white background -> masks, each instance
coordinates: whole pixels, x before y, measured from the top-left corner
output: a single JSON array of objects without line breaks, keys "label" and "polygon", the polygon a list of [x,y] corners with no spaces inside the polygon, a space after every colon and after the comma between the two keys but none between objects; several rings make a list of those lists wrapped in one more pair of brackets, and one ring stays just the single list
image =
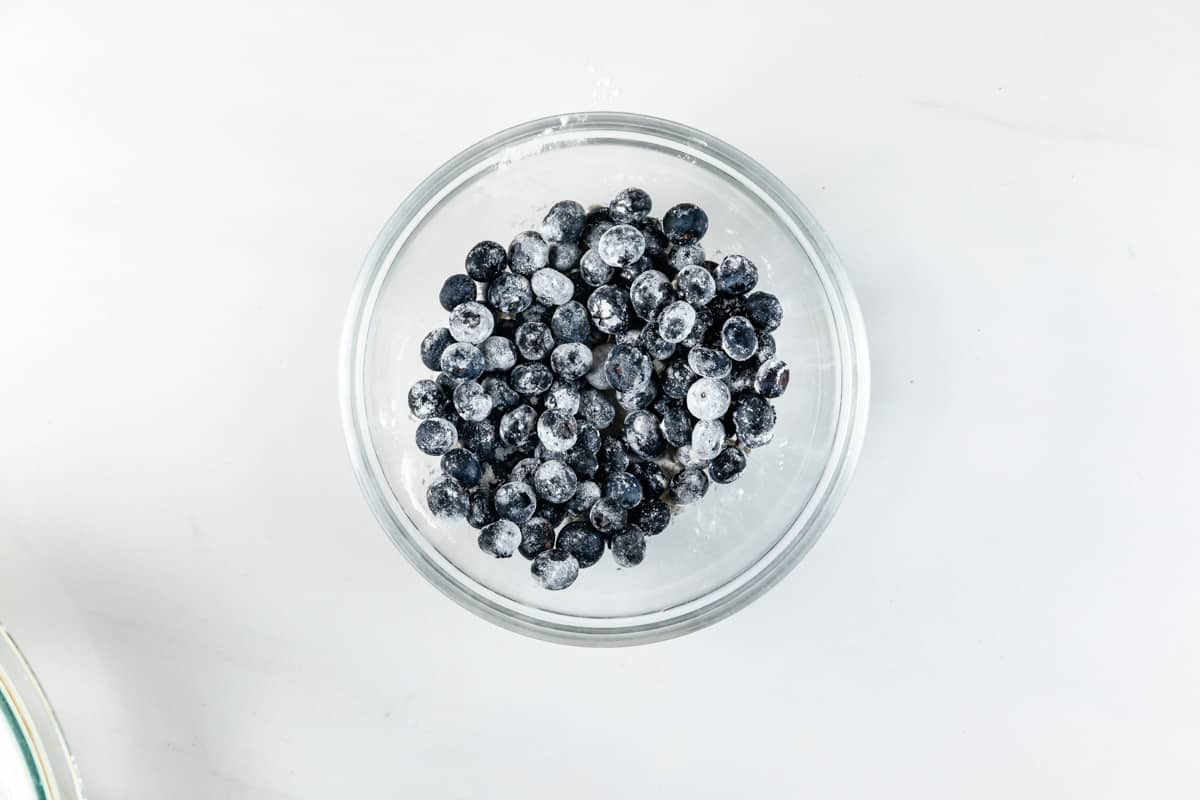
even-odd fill
[{"label": "white background", "polygon": [[[24,646],[57,706],[93,798],[677,798],[750,796],[836,798],[1195,797],[1200,790],[1200,525],[1197,520],[1200,306],[1200,8],[1193,2],[1040,2],[558,3],[521,8],[505,3],[1,2],[0,12],[0,617]],[[440,162],[487,133],[535,116],[596,108],[646,112],[698,126],[757,157],[802,196],[839,248],[862,301],[873,353],[872,418],[857,477],[839,515],[809,557],[775,590],[725,623],[677,641],[635,649],[591,651],[529,641],[470,616],[423,582],[376,527],[349,472],[337,409],[335,366],[342,315],[359,261],[390,211]]]}]

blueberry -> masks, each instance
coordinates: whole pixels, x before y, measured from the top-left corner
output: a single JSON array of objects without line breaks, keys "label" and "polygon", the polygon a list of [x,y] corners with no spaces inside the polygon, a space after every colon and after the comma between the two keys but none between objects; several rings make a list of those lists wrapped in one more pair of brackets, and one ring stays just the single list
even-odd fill
[{"label": "blueberry", "polygon": [[780,326],[782,319],[782,305],[776,296],[767,292],[754,292],[746,296],[744,303],[745,315],[758,331],[767,332],[775,330]]},{"label": "blueberry", "polygon": [[441,457],[441,467],[444,473],[458,481],[462,485],[470,487],[478,485],[482,478],[482,467],[477,457],[469,451],[461,448],[456,448],[448,451]]},{"label": "blueberry", "polygon": [[722,324],[727,319],[734,316],[745,316],[744,298],[736,295],[717,295],[707,306],[715,316],[715,321]]},{"label": "blueberry", "polygon": [[516,523],[522,523],[532,517],[537,507],[537,497],[532,487],[525,483],[515,482],[508,482],[497,488],[494,498],[495,508],[502,520],[510,520]]},{"label": "blueberry", "polygon": [[586,217],[586,212],[582,205],[574,201],[567,201],[556,202],[549,210],[542,221],[542,234],[546,241],[556,243],[577,241],[583,233]]},{"label": "blueberry", "polygon": [[581,419],[577,419],[578,435],[578,444],[582,446],[589,452],[593,454],[598,454],[602,443],[602,435],[597,427],[591,423]]},{"label": "blueberry", "polygon": [[758,330],[757,335],[759,344],[756,355],[760,363],[764,363],[775,358],[777,351],[777,344],[772,334]]},{"label": "blueberry", "polygon": [[685,245],[700,240],[708,230],[708,219],[706,213],[696,205],[689,203],[681,203],[669,209],[664,216],[662,221],[663,231],[673,245]]},{"label": "blueberry", "polygon": [[710,462],[707,460],[699,457],[690,444],[676,448],[674,459],[679,466],[684,469],[702,470],[707,467]]},{"label": "blueberry", "polygon": [[571,272],[578,265],[583,251],[577,243],[573,242],[551,243],[549,255],[549,266],[563,273]]},{"label": "blueberry", "polygon": [[482,385],[492,402],[492,410],[502,412],[510,410],[520,404],[520,395],[503,380],[495,376],[489,376],[483,380]]},{"label": "blueberry", "polygon": [[438,518],[454,518],[466,516],[469,505],[469,496],[467,491],[460,482],[451,477],[444,476],[431,483],[427,490],[426,496],[427,504],[431,512]]},{"label": "blueberry", "polygon": [[495,425],[488,420],[478,422],[463,422],[460,433],[460,442],[461,446],[473,452],[482,461],[488,461],[493,457],[497,444],[497,433]]},{"label": "blueberry", "polygon": [[511,447],[519,447],[530,443],[534,437],[537,419],[537,413],[531,406],[522,405],[505,413],[501,418],[499,426],[499,439]]},{"label": "blueberry", "polygon": [[465,381],[455,388],[453,396],[454,406],[458,413],[464,420],[473,421],[481,421],[487,418],[493,409],[493,400],[481,384],[474,381]]},{"label": "blueberry", "polygon": [[572,498],[578,486],[578,479],[576,473],[561,460],[554,459],[543,462],[537,469],[533,478],[533,486],[538,496],[552,503],[564,503]]},{"label": "blueberry", "polygon": [[502,245],[493,241],[485,240],[475,245],[468,253],[465,260],[465,269],[468,275],[476,281],[489,282],[502,272],[507,265],[507,255]]},{"label": "blueberry", "polygon": [[618,500],[603,496],[593,503],[588,514],[589,521],[594,529],[601,534],[611,534],[624,528],[627,523],[627,510]]},{"label": "blueberry", "polygon": [[616,223],[627,224],[641,222],[649,215],[652,205],[651,195],[639,188],[632,187],[621,191],[611,202],[608,207],[609,215]]},{"label": "blueberry", "polygon": [[643,491],[640,481],[634,476],[626,472],[616,472],[609,475],[604,484],[603,493],[606,498],[613,499],[625,509],[633,509],[641,503],[643,498]]},{"label": "blueberry", "polygon": [[748,361],[735,364],[734,368],[729,379],[729,384],[733,395],[738,396],[755,391],[755,382],[759,365],[757,363]]},{"label": "blueberry", "polygon": [[703,378],[725,378],[729,376],[732,370],[732,361],[724,352],[703,346],[695,346],[688,354],[688,365],[691,370]]},{"label": "blueberry", "polygon": [[521,529],[516,523],[507,519],[501,519],[485,526],[481,531],[478,537],[478,545],[481,551],[498,558],[510,558],[521,543]]},{"label": "blueberry", "polygon": [[689,266],[696,265],[702,268],[706,259],[703,247],[697,243],[691,243],[673,247],[668,258],[668,265],[678,273]]},{"label": "blueberry", "polygon": [[642,482],[645,497],[652,498],[659,498],[668,489],[668,479],[660,466],[652,461],[642,461],[630,465],[629,471]]},{"label": "blueberry", "polygon": [[653,367],[651,359],[637,347],[624,344],[617,344],[610,351],[605,363],[606,378],[612,387],[619,392],[638,392],[647,385],[653,374]]},{"label": "blueberry", "polygon": [[661,416],[660,426],[665,440],[674,447],[679,447],[690,444],[692,440],[692,419],[682,406],[675,405],[667,409]]},{"label": "blueberry", "polygon": [[631,452],[642,458],[655,458],[661,455],[665,448],[665,443],[659,431],[657,418],[650,412],[643,410],[637,410],[627,415],[624,424],[624,434],[625,442]]},{"label": "blueberry", "polygon": [[598,207],[589,211],[585,218],[585,223],[581,241],[585,248],[595,248],[604,232],[616,224],[612,219],[607,207]]},{"label": "blueberry", "polygon": [[790,378],[790,370],[784,361],[774,359],[761,364],[754,379],[754,389],[761,395],[767,398],[776,398],[784,394],[788,386]]},{"label": "blueberry", "polygon": [[674,286],[680,297],[695,306],[704,306],[711,302],[716,294],[716,284],[714,278],[707,268],[702,265],[693,264],[683,266],[675,277]]},{"label": "blueberry", "polygon": [[477,488],[470,492],[468,509],[466,513],[467,522],[475,529],[480,529],[493,522],[497,521],[499,517],[494,510],[492,493],[486,488]]},{"label": "blueberry", "polygon": [[654,269],[654,264],[648,257],[644,256],[628,265],[618,268],[617,272],[623,282],[629,284],[638,277],[646,272]]},{"label": "blueberry", "polygon": [[531,323],[548,324],[552,313],[552,308],[535,299],[529,306],[518,314],[515,323],[518,327],[520,324]]},{"label": "blueberry", "polygon": [[574,583],[578,576],[581,565],[575,556],[562,549],[555,548],[539,553],[533,560],[531,567],[531,573],[539,585],[544,589],[554,591],[566,589]]},{"label": "blueberry", "polygon": [[735,316],[728,319],[721,328],[721,345],[726,354],[735,361],[745,361],[754,356],[758,347],[758,337],[747,317]]},{"label": "blueberry", "polygon": [[667,360],[675,353],[676,344],[665,341],[659,334],[655,323],[647,323],[641,330],[636,332],[636,345],[653,359],[661,361]]},{"label": "blueberry", "polygon": [[746,456],[737,447],[726,447],[713,460],[708,470],[709,477],[714,481],[721,484],[732,483],[741,475],[747,464]]},{"label": "blueberry", "polygon": [[626,392],[617,391],[616,396],[618,403],[623,409],[630,411],[649,408],[654,403],[658,396],[658,384],[653,378],[641,388]]},{"label": "blueberry", "polygon": [[594,478],[598,470],[598,461],[597,456],[582,445],[578,443],[562,454],[562,458],[578,477],[584,480],[590,480]]},{"label": "blueberry", "polygon": [[531,457],[521,459],[514,464],[512,468],[508,473],[508,481],[528,484],[532,485],[534,475],[542,463],[538,458]]},{"label": "blueberry", "polygon": [[602,332],[612,334],[616,334],[628,328],[631,316],[627,294],[617,286],[609,284],[596,288],[588,298],[587,306],[592,323]]},{"label": "blueberry", "polygon": [[629,528],[612,537],[611,547],[614,560],[619,567],[629,568],[639,565],[644,559],[646,545],[644,532],[636,528]]},{"label": "blueberry", "polygon": [[553,336],[548,325],[538,322],[527,322],[518,327],[515,334],[515,343],[518,350],[525,359],[532,361],[538,361],[546,358],[554,347],[554,341]]},{"label": "blueberry", "polygon": [[418,447],[422,452],[428,455],[442,455],[452,448],[458,436],[455,426],[444,418],[431,417],[421,422],[416,429],[415,440]]},{"label": "blueberry", "polygon": [[671,498],[680,505],[690,504],[698,501],[706,494],[708,487],[708,478],[702,471],[695,469],[685,469],[676,475],[671,482]]},{"label": "blueberry", "polygon": [[485,371],[492,372],[506,372],[516,365],[517,354],[511,340],[494,335],[489,337],[479,344],[479,348],[483,356]]},{"label": "blueberry", "polygon": [[662,311],[658,320],[658,333],[666,342],[677,343],[682,342],[691,332],[695,324],[697,315],[696,309],[685,301],[676,301],[666,306]]},{"label": "blueberry", "polygon": [[574,342],[559,345],[551,351],[550,362],[551,368],[557,375],[566,380],[576,380],[586,376],[593,366],[593,354],[591,349],[586,345],[580,342]]},{"label": "blueberry", "polygon": [[611,267],[625,267],[639,260],[645,251],[645,237],[639,229],[631,225],[619,224],[608,229],[601,235],[596,249],[601,259]]},{"label": "blueberry", "polygon": [[477,288],[475,282],[469,275],[457,274],[449,276],[444,282],[439,293],[439,301],[443,308],[449,311],[462,304],[475,300],[477,295]]},{"label": "blueberry", "polygon": [[549,262],[549,246],[545,239],[538,233],[534,231],[525,231],[516,235],[510,244],[508,252],[510,270],[520,276],[528,277],[538,270],[547,266]]},{"label": "blueberry", "polygon": [[554,529],[563,522],[568,512],[564,504],[544,502],[546,503],[539,503],[539,507],[536,513],[537,517],[545,519]]},{"label": "blueberry", "polygon": [[733,421],[739,442],[747,447],[754,448],[762,446],[770,442],[773,437],[777,413],[768,401],[756,395],[746,395],[734,406]]},{"label": "blueberry", "polygon": [[572,415],[577,413],[581,400],[579,389],[574,380],[556,380],[544,397],[543,404],[546,409],[560,411]]},{"label": "blueberry", "polygon": [[606,377],[605,368],[607,357],[614,345],[607,343],[592,346],[593,360],[593,367],[585,376],[588,382],[593,388],[602,390],[611,388]]},{"label": "blueberry", "polygon": [[630,523],[643,531],[645,535],[650,536],[660,534],[669,524],[671,516],[669,506],[658,498],[652,498],[645,501],[636,509],[630,513]]},{"label": "blueberry", "polygon": [[535,362],[517,365],[510,374],[510,386],[522,395],[535,395],[544,393],[550,388],[554,380],[554,375],[548,367],[540,363]]},{"label": "blueberry", "polygon": [[698,376],[691,370],[687,361],[682,358],[676,358],[668,363],[661,377],[661,385],[663,394],[669,398],[682,399],[686,397],[689,388]]},{"label": "blueberry", "polygon": [[600,286],[606,284],[612,278],[614,271],[612,267],[603,261],[597,249],[593,248],[585,252],[580,259],[580,276],[583,282],[591,286]]},{"label": "blueberry", "polygon": [[595,482],[590,480],[579,481],[575,492],[566,504],[566,510],[573,514],[585,515],[591,507],[601,496],[601,490]]},{"label": "blueberry", "polygon": [[556,545],[557,549],[567,552],[577,559],[580,568],[587,568],[598,562],[604,551],[604,539],[587,522],[578,521],[567,524],[558,534]]},{"label": "blueberry", "polygon": [[679,343],[685,348],[692,348],[704,342],[713,323],[715,314],[706,307],[695,308],[696,314],[695,320],[691,332]]},{"label": "blueberry", "polygon": [[441,369],[440,358],[447,347],[455,342],[448,328],[437,328],[425,336],[420,346],[420,354],[422,362],[426,368],[437,371]]},{"label": "blueberry", "polygon": [[572,300],[576,288],[570,277],[554,268],[547,267],[534,273],[530,279],[531,289],[536,298],[549,306],[560,306]]},{"label": "blueberry", "polygon": [[727,255],[714,270],[717,292],[722,295],[744,295],[752,290],[757,283],[758,275],[756,266],[747,258],[741,255]]},{"label": "blueberry", "polygon": [[663,230],[663,225],[657,218],[647,217],[637,225],[645,238],[645,254],[654,259],[664,260],[663,258],[667,253],[671,243]]},{"label": "blueberry", "polygon": [[590,323],[587,310],[580,301],[570,300],[556,308],[551,317],[550,325],[552,333],[556,340],[561,343],[581,343],[586,339],[590,330]]},{"label": "blueberry", "polygon": [[668,277],[660,271],[651,269],[640,274],[632,281],[629,291],[630,302],[638,316],[645,320],[651,320],[656,318],[660,310],[676,299],[674,290]]},{"label": "blueberry", "polygon": [[444,413],[446,406],[446,398],[440,386],[432,380],[423,379],[416,382],[410,389],[408,395],[408,402],[410,410],[417,418],[424,419]]},{"label": "blueberry", "polygon": [[571,414],[553,410],[549,410],[542,413],[537,424],[537,435],[540,443],[549,451],[555,453],[563,453],[572,448],[576,443],[578,434],[577,423]]},{"label": "blueberry", "polygon": [[724,415],[730,406],[731,396],[729,387],[721,380],[714,378],[701,378],[690,386],[687,396],[687,407],[689,412],[699,420],[715,420]]},{"label": "blueberry", "polygon": [[522,275],[505,272],[497,276],[488,286],[486,292],[487,301],[493,308],[501,313],[512,315],[519,313],[529,307],[533,301],[532,291],[528,278]]},{"label": "blueberry", "polygon": [[553,526],[550,522],[539,516],[535,516],[520,525],[520,542],[518,548],[519,553],[524,557],[531,560],[539,554],[553,547],[555,535]]},{"label": "blueberry", "polygon": [[597,455],[600,467],[608,474],[624,472],[629,468],[630,459],[622,442],[614,437],[610,436],[604,436]]},{"label": "blueberry", "polygon": [[721,451],[725,445],[726,433],[724,426],[720,419],[699,420],[693,428],[690,444],[693,456],[697,461],[708,462],[714,459]]}]

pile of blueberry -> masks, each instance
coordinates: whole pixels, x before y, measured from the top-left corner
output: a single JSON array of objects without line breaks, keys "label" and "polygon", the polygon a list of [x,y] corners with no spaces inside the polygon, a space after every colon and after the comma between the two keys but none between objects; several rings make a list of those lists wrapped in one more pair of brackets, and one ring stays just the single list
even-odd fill
[{"label": "pile of blueberry", "polygon": [[409,408],[419,420],[415,442],[424,453],[441,457],[442,475],[427,488],[428,507],[440,518],[463,517],[479,531],[479,548],[498,558],[518,553],[532,561],[532,574],[545,589],[565,589],[609,548],[618,566],[633,567],[643,560],[647,538],[666,529],[674,506],[698,502],[711,483],[734,482],[746,467],[746,451],[770,443],[777,414],[770,401],[785,393],[790,371],[777,357],[773,334],[783,315],[776,296],[756,290],[757,267],[743,255],[726,255],[718,264],[707,260],[700,242],[709,225],[706,213],[691,203],[675,205],[659,220],[650,216],[651,199],[645,191],[630,187],[606,206],[587,211],[573,200],[556,203],[545,216],[541,230],[520,232],[506,249],[494,241],[479,242],[467,254],[464,273],[446,278],[438,300],[449,313],[448,326],[429,333],[420,345],[423,364],[440,375],[417,382],[408,393]]}]

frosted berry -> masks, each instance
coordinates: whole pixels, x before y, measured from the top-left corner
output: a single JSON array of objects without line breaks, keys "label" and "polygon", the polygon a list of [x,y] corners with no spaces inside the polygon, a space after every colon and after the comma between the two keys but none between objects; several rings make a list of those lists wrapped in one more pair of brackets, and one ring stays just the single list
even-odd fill
[{"label": "frosted berry", "polygon": [[563,412],[552,410],[543,412],[537,423],[537,435],[540,443],[548,450],[555,453],[564,453],[575,445],[578,433],[577,424],[573,416]]},{"label": "frosted berry", "polygon": [[658,319],[658,333],[666,342],[677,343],[682,342],[691,332],[696,321],[697,312],[690,304],[684,301],[676,301],[666,306],[662,311]]},{"label": "frosted berry", "polygon": [[630,459],[622,442],[614,437],[610,436],[604,436],[599,450],[597,454],[599,465],[605,472],[610,474],[626,471],[630,464]]},{"label": "frosted berry", "polygon": [[517,234],[510,244],[508,253],[510,269],[517,275],[528,277],[538,270],[548,266],[549,260],[549,245],[541,235],[534,231],[527,231]]},{"label": "frosted berry", "polygon": [[504,270],[507,265],[507,254],[503,246],[496,242],[485,240],[475,245],[468,253],[465,260],[465,270],[472,279],[485,283],[491,281]]},{"label": "frosted berry", "polygon": [[690,386],[687,396],[687,406],[690,413],[698,419],[703,420],[715,420],[724,415],[730,406],[731,396],[729,388],[723,381],[713,378],[701,378]]},{"label": "frosted berry", "polygon": [[511,315],[517,314],[528,308],[534,301],[529,279],[522,275],[505,272],[497,276],[487,287],[486,296],[488,303],[498,312]]},{"label": "frosted berry", "polygon": [[729,376],[732,370],[732,360],[722,351],[699,345],[690,350],[688,354],[688,365],[691,370],[703,378],[725,378]]},{"label": "frosted berry", "polygon": [[786,363],[775,358],[760,365],[754,380],[754,388],[761,396],[768,398],[776,398],[785,393],[790,380],[790,371]]},{"label": "frosted berry", "polygon": [[602,430],[611,425],[615,417],[615,409],[606,396],[598,390],[589,388],[581,390],[580,397],[580,406],[577,413],[582,418]]},{"label": "frosted berry", "polygon": [[676,345],[663,339],[658,332],[657,326],[653,323],[647,323],[637,336],[637,345],[652,358],[660,361],[670,358],[676,350]]},{"label": "frosted berry", "polygon": [[580,258],[580,276],[585,283],[591,286],[600,286],[608,283],[614,273],[614,269],[601,258],[597,249],[589,249]]},{"label": "frosted berry", "polygon": [[624,528],[627,522],[627,510],[618,500],[603,496],[593,504],[589,511],[588,518],[591,525],[597,532],[604,534],[611,534]]},{"label": "frosted berry", "polygon": [[628,470],[642,482],[644,490],[644,496],[658,498],[667,490],[669,482],[661,467],[653,461],[643,461],[631,465]]},{"label": "frosted berry", "polygon": [[568,200],[555,203],[549,210],[543,219],[542,226],[542,234],[545,240],[553,243],[577,241],[583,233],[586,215],[585,209],[577,202]]},{"label": "frosted berry", "polygon": [[690,444],[692,440],[692,418],[682,406],[674,405],[669,407],[662,413],[660,424],[664,439],[675,448]]},{"label": "frosted berry", "polygon": [[606,377],[605,368],[607,357],[613,346],[612,344],[601,344],[593,347],[593,364],[592,368],[585,377],[590,385],[596,389],[603,390],[611,388]]},{"label": "frosted berry", "polygon": [[597,247],[598,254],[605,263],[613,267],[627,267],[640,259],[645,251],[645,237],[639,229],[631,225],[625,224],[618,224],[608,229],[601,235]]},{"label": "frosted berry", "polygon": [[494,510],[492,493],[486,488],[477,488],[470,492],[468,507],[465,518],[470,526],[476,529],[481,529],[487,525],[498,520],[499,516]]},{"label": "frosted berry", "polygon": [[462,517],[466,515],[469,505],[469,495],[461,483],[451,477],[443,477],[431,483],[426,492],[427,505],[435,517],[444,519]]},{"label": "frosted berry", "polygon": [[445,395],[440,386],[432,380],[423,379],[416,382],[410,389],[408,395],[408,402],[410,410],[417,418],[424,419],[444,413],[446,406],[446,400]]},{"label": "frosted berry", "polygon": [[427,455],[442,455],[452,448],[458,436],[455,426],[444,418],[431,417],[422,421],[416,428],[415,439],[418,448]]},{"label": "frosted berry", "polygon": [[590,480],[578,481],[576,490],[572,497],[566,502],[566,508],[570,513],[578,515],[585,515],[595,501],[601,497],[601,490],[595,482]]},{"label": "frosted berry", "polygon": [[493,457],[497,446],[498,436],[495,425],[490,421],[485,420],[480,422],[464,422],[461,427],[460,434],[460,442],[461,446],[473,452],[483,461],[488,461]]},{"label": "frosted berry", "polygon": [[483,380],[482,384],[492,402],[492,410],[503,412],[513,409],[521,403],[520,395],[504,381],[494,376],[489,376]]},{"label": "frosted berry", "polygon": [[702,471],[695,469],[685,469],[675,476],[671,483],[671,497],[677,504],[684,505],[694,503],[698,501],[706,494],[709,482],[707,477]]},{"label": "frosted berry", "polygon": [[510,374],[510,385],[519,393],[526,396],[542,394],[550,388],[554,380],[554,376],[550,369],[543,364],[535,362],[517,365]]},{"label": "frosted berry", "polygon": [[519,447],[529,443],[535,435],[537,419],[537,413],[530,405],[522,405],[507,412],[501,417],[498,429],[500,440],[511,447]]},{"label": "frosted berry", "polygon": [[533,485],[538,496],[552,503],[564,503],[572,498],[578,486],[578,479],[574,471],[561,460],[554,459],[543,462],[537,469],[533,478]]},{"label": "frosted berry", "polygon": [[640,188],[631,187],[621,191],[610,203],[608,209],[610,218],[618,223],[627,224],[640,222],[648,216],[652,207],[652,201],[650,195]]},{"label": "frosted berry", "polygon": [[460,380],[473,380],[482,375],[485,365],[483,354],[476,345],[465,342],[456,342],[446,347],[442,353],[440,361],[441,370],[452,378]]},{"label": "frosted berry", "polygon": [[445,453],[441,459],[441,467],[444,473],[458,481],[464,486],[471,487],[478,485],[482,478],[482,467],[477,457],[469,451],[461,448],[454,448]]},{"label": "frosted berry", "polygon": [[598,562],[604,551],[604,539],[587,522],[578,521],[568,524],[559,532],[556,543],[556,548],[565,551],[576,558],[580,568],[587,568]]},{"label": "frosted berry", "polygon": [[484,340],[479,346],[484,358],[485,370],[491,372],[501,372],[510,370],[516,364],[517,354],[514,345],[510,339],[494,335]]},{"label": "frosted berry", "polygon": [[691,370],[686,359],[677,358],[668,363],[661,377],[661,385],[663,394],[669,398],[682,399],[686,397],[689,387],[697,378],[697,374]]},{"label": "frosted berry", "polygon": [[515,482],[508,482],[497,488],[494,498],[495,508],[502,520],[510,520],[516,523],[522,523],[532,517],[537,507],[537,500],[536,495],[532,487],[525,483]]},{"label": "frosted berry", "polygon": [[620,567],[629,568],[639,565],[644,559],[646,546],[645,535],[642,531],[636,528],[629,528],[613,536],[611,546],[614,561]]},{"label": "frosted berry", "polygon": [[543,403],[545,409],[563,412],[572,416],[577,413],[581,400],[579,389],[574,381],[556,380],[544,397]]},{"label": "frosted berry", "polygon": [[439,301],[443,308],[449,311],[462,304],[475,300],[477,295],[477,287],[474,280],[466,274],[456,274],[449,277],[445,280],[439,292]]},{"label": "frosted berry", "polygon": [[675,291],[669,278],[663,273],[657,270],[651,269],[640,274],[632,281],[629,291],[630,302],[636,314],[644,320],[655,319],[659,311],[675,299]]},{"label": "frosted berry", "polygon": [[562,378],[568,380],[576,380],[586,376],[593,366],[593,352],[581,341],[557,345],[550,354],[550,364],[553,371]]},{"label": "frosted berry", "polygon": [[681,203],[669,209],[664,216],[662,222],[663,231],[672,244],[680,245],[688,244],[701,239],[708,229],[708,217],[702,209],[692,203]]},{"label": "frosted berry", "polygon": [[652,498],[645,501],[630,513],[630,523],[643,531],[645,535],[650,536],[659,534],[668,527],[670,520],[670,510],[666,503],[657,498]]},{"label": "frosted berry", "polygon": [[699,461],[708,462],[714,459],[722,450],[725,444],[726,434],[723,424],[719,419],[699,420],[692,429],[691,445],[693,457]]},{"label": "frosted berry", "polygon": [[524,558],[532,560],[539,554],[553,548],[555,536],[553,525],[547,520],[539,516],[535,516],[520,525],[521,536],[518,551]]},{"label": "frosted berry", "polygon": [[604,497],[614,500],[625,509],[632,509],[639,505],[643,498],[642,486],[636,477],[626,472],[617,472],[609,475],[604,484],[603,491]]},{"label": "frosted berry", "polygon": [[733,482],[742,474],[747,464],[747,459],[743,452],[735,447],[726,447],[713,460],[708,470],[709,477],[717,483],[726,484]]},{"label": "frosted berry", "polygon": [[537,299],[550,306],[559,306],[572,300],[575,289],[574,284],[566,274],[553,268],[547,267],[534,273],[530,280],[532,292]]},{"label": "frosted berry", "polygon": [[745,315],[759,331],[768,332],[776,330],[780,326],[782,319],[782,306],[778,298],[774,294],[759,291],[749,294],[745,299],[744,303]]},{"label": "frosted berry", "polygon": [[574,242],[551,243],[549,257],[549,266],[554,269],[565,273],[574,269],[578,264],[583,251],[579,244]]},{"label": "frosted berry", "polygon": [[740,362],[748,360],[756,354],[758,346],[758,340],[756,332],[748,319],[742,316],[734,316],[725,321],[721,329],[721,345],[723,350],[732,360]]},{"label": "frosted berry", "polygon": [[626,416],[624,427],[624,434],[625,442],[630,451],[639,457],[647,459],[656,458],[662,454],[665,448],[665,443],[659,430],[657,418],[650,412],[643,410],[637,410]]},{"label": "frosted berry", "polygon": [[516,523],[507,519],[502,519],[489,524],[482,529],[477,539],[480,550],[497,558],[510,558],[521,543],[521,529]]},{"label": "frosted berry", "polygon": [[481,384],[475,381],[464,381],[455,388],[453,395],[454,406],[458,413],[464,420],[473,421],[481,421],[487,418],[493,409],[493,402],[491,397]]},{"label": "frosted berry", "polygon": [[644,388],[650,380],[653,373],[653,366],[650,358],[637,347],[624,344],[616,344],[609,353],[605,365],[606,377],[610,385],[619,392],[635,392]]},{"label": "frosted berry", "polygon": [[704,248],[699,243],[691,243],[673,247],[668,258],[668,265],[677,273],[692,265],[703,265],[706,259]]},{"label": "frosted berry", "polygon": [[515,333],[515,344],[522,357],[531,361],[538,361],[548,356],[555,345],[554,338],[548,325],[540,322],[528,322],[519,326]]},{"label": "frosted berry", "polygon": [[725,257],[714,271],[714,276],[718,293],[724,295],[744,295],[751,291],[757,283],[758,273],[756,266],[745,256],[732,254]]},{"label": "frosted berry", "polygon": [[551,317],[550,324],[552,334],[559,343],[577,343],[584,342],[590,331],[590,323],[587,310],[579,301],[569,300],[555,309]]},{"label": "frosted berry", "polygon": [[420,356],[425,367],[431,370],[441,370],[440,359],[445,349],[455,341],[448,328],[437,328],[425,336],[420,346]]},{"label": "frosted berry", "polygon": [[631,314],[627,294],[617,286],[609,284],[596,288],[588,298],[587,305],[592,324],[604,333],[615,334],[625,330],[629,327]]},{"label": "frosted berry", "polygon": [[771,441],[776,420],[776,412],[768,401],[756,395],[746,395],[734,406],[733,421],[739,442],[748,447],[753,448],[763,446]]},{"label": "frosted berry", "polygon": [[539,553],[533,560],[531,567],[531,572],[534,578],[541,587],[547,590],[556,591],[565,589],[572,585],[578,576],[581,565],[576,557],[564,550],[555,548]]},{"label": "frosted berry", "polygon": [[674,286],[680,297],[695,306],[703,306],[709,304],[716,296],[716,282],[709,270],[702,265],[692,264],[683,266],[675,277]]}]

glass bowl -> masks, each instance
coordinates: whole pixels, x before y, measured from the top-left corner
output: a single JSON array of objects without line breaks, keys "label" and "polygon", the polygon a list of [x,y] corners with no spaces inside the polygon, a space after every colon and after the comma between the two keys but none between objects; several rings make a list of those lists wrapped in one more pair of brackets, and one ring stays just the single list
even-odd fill
[{"label": "glass bowl", "polygon": [[[615,645],[655,641],[695,630],[727,616],[767,590],[799,561],[827,525],[846,489],[863,438],[868,402],[867,342],[857,304],[829,241],[793,193],[758,163],[736,149],[700,131],[666,120],[625,113],[585,113],[535,120],[491,136],[454,157],[425,180],[390,217],[366,258],[350,304],[342,345],[340,390],[346,435],[355,473],[374,513],[397,546],[426,578],[460,604],[493,622],[528,635],[572,644]],[[436,295],[446,275],[462,272],[465,253],[480,239],[507,243],[519,230],[538,229],[546,209],[561,198],[603,204],[628,185],[642,187],[653,197],[655,217],[677,202],[694,202],[709,212],[710,228],[702,243],[712,261],[732,252],[746,255],[760,268],[759,289],[776,293],[784,306],[784,322],[775,334],[779,355],[791,366],[790,390],[775,402],[778,418],[774,442],[751,452],[746,472],[732,485],[713,485],[705,498],[676,514],[666,531],[648,539],[645,561],[634,569],[619,569],[609,556],[587,570],[566,591],[548,592],[535,583],[524,558],[495,559],[479,551],[476,531],[463,520],[436,519],[425,506],[426,487],[438,476],[438,459],[423,454],[412,444],[416,423],[407,408],[407,389],[419,378],[433,377],[419,359],[419,344],[428,331],[447,324]]]}]

